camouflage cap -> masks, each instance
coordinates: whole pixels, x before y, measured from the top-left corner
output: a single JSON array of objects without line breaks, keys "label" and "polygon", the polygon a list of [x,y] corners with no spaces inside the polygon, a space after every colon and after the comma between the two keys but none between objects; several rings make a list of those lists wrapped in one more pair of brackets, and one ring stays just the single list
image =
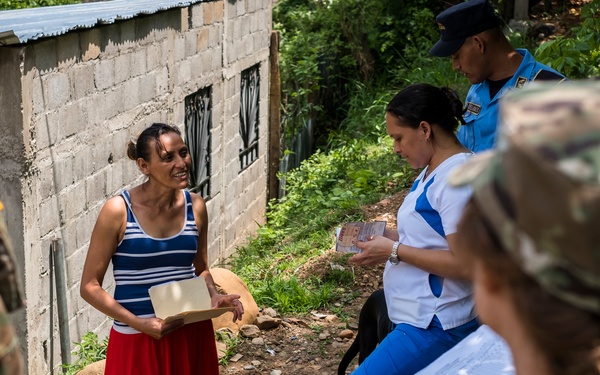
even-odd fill
[{"label": "camouflage cap", "polygon": [[500,105],[500,122],[497,149],[476,156],[468,163],[454,171],[449,178],[450,184],[456,186],[471,184],[474,191],[474,198],[496,232],[505,249],[516,259],[517,263],[545,289],[557,297],[571,304],[600,314],[600,81],[580,81],[561,84],[533,84],[526,88],[513,91],[503,99]]}]

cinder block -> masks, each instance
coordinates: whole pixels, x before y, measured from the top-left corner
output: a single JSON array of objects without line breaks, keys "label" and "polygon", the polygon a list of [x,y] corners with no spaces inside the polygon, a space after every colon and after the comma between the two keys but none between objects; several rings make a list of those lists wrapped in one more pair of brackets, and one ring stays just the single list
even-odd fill
[{"label": "cinder block", "polygon": [[116,85],[127,80],[131,77],[132,56],[129,52],[115,57],[114,62],[114,81]]},{"label": "cinder block", "polygon": [[126,53],[136,48],[137,44],[135,30],[136,32],[135,23],[135,19],[131,20],[126,20],[119,23],[120,27],[120,40],[119,51],[122,55],[122,53]]},{"label": "cinder block", "polygon": [[35,73],[31,80],[31,93],[32,97],[30,99],[32,102],[32,115],[35,116],[45,111],[44,94],[43,89],[43,85],[42,80],[39,74]]},{"label": "cinder block", "polygon": [[135,30],[136,40],[137,44],[143,46],[153,43],[155,39],[154,33],[157,31],[156,30],[160,30],[160,27],[157,29],[155,23],[158,17],[137,17],[136,20]]},{"label": "cinder block", "polygon": [[197,34],[196,47],[197,51],[201,53],[202,52],[208,49],[209,45],[209,29],[208,27],[204,27],[200,29],[199,29]]},{"label": "cinder block", "polygon": [[86,197],[85,198],[88,204],[98,204],[106,199],[106,175],[105,171],[101,171],[91,175],[84,180],[85,182],[84,186],[85,186]]},{"label": "cinder block", "polygon": [[100,56],[101,50],[100,51],[101,42],[101,38],[100,29],[96,28],[93,28],[88,30],[82,31],[80,34],[80,49],[82,53],[82,61],[85,62],[96,59]]},{"label": "cinder block", "polygon": [[171,51],[174,63],[175,62],[183,61],[185,58],[185,48],[186,44],[185,37],[182,35],[176,35],[173,39],[173,50]]},{"label": "cinder block", "polygon": [[42,77],[42,83],[43,81],[45,107],[50,110],[56,109],[68,102],[70,98],[71,88],[69,77],[66,72],[57,72],[55,73],[51,73]]},{"label": "cinder block", "polygon": [[190,64],[188,60],[183,60],[175,64],[175,71],[177,76],[176,86],[180,87],[184,86],[190,82],[192,76],[191,71]]},{"label": "cinder block", "polygon": [[203,14],[205,6],[206,3],[202,3],[198,4],[194,4],[190,6],[191,18],[190,16],[191,22],[191,24],[193,28],[199,28],[204,25],[203,24],[203,18],[204,18]]},{"label": "cinder block", "polygon": [[204,25],[208,25],[223,21],[224,9],[224,5],[223,1],[216,1],[214,2],[208,2],[204,3],[203,13],[204,17]]},{"label": "cinder block", "polygon": [[[109,124],[111,130],[125,126],[128,126],[128,124],[123,124],[118,122],[123,114],[125,114],[137,107],[140,103],[139,97],[140,93],[140,85],[141,77],[137,76],[139,77],[132,78],[124,82],[120,85],[119,90],[124,93],[123,97],[122,106],[122,112],[116,114],[117,119],[113,119]],[[147,89],[145,86],[143,90]],[[150,89],[154,89],[151,86]]]},{"label": "cinder block", "polygon": [[239,18],[239,20],[241,29],[241,34],[242,38],[244,38],[248,35],[250,34],[250,22],[251,16],[249,15],[245,15]]},{"label": "cinder block", "polygon": [[121,42],[121,29],[119,24],[111,24],[107,25],[101,29],[100,40],[101,55],[102,59],[106,59],[115,57],[119,52],[119,45]]},{"label": "cinder block", "polygon": [[115,80],[115,76],[114,59],[102,59],[95,65],[94,69],[94,73],[95,85],[97,90],[102,91],[114,86]]},{"label": "cinder block", "polygon": [[76,101],[85,97],[91,94],[95,90],[94,81],[94,70],[93,65],[89,64],[77,64],[68,70],[69,77],[73,87],[72,100]]},{"label": "cinder block", "polygon": [[[152,72],[145,75],[138,77],[134,86],[137,86],[137,95],[134,96],[137,98],[137,105],[138,105],[150,102],[158,95],[158,96],[162,95],[166,93],[166,87],[162,91],[157,89],[157,75],[153,72]],[[167,78],[163,76],[164,80]],[[164,82],[163,85],[167,85]]]},{"label": "cinder block", "polygon": [[55,180],[56,192],[59,193],[60,192],[74,183],[73,172],[73,160],[72,156],[67,156],[55,159],[52,168],[55,174]]},{"label": "cinder block", "polygon": [[260,13],[252,13],[247,16],[249,20],[249,32],[252,33],[253,33],[259,30],[259,24],[258,22],[260,17]]},{"label": "cinder block", "polygon": [[[156,97],[160,98],[168,93],[169,87],[169,73],[168,68],[164,67],[155,73],[155,77],[156,87],[155,85],[156,90],[155,91]],[[146,101],[141,101],[144,102]]]},{"label": "cinder block", "polygon": [[137,77],[144,74],[148,71],[147,62],[147,51],[144,49],[140,49],[138,50],[132,51],[132,55],[131,62],[132,60],[131,71],[131,77]]},{"label": "cinder block", "polygon": [[247,5],[245,0],[241,1],[237,1],[235,2],[236,10],[237,17],[239,17],[245,14],[246,14],[246,5]]},{"label": "cinder block", "polygon": [[58,66],[57,43],[57,38],[46,38],[48,39],[43,39],[34,45],[35,62],[35,66],[42,76],[52,72],[57,71]]},{"label": "cinder block", "polygon": [[57,38],[57,50],[58,66],[60,70],[63,70],[72,67],[73,65],[81,60],[81,55],[79,39],[79,33],[68,33]]},{"label": "cinder block", "polygon": [[222,45],[223,32],[224,26],[221,24],[217,24],[210,28],[209,35],[209,47],[214,48]]},{"label": "cinder block", "polygon": [[55,195],[47,200],[41,202],[37,226],[38,226],[40,234],[44,236],[53,231],[60,226],[59,219],[59,208]]},{"label": "cinder block", "polygon": [[244,55],[248,56],[252,55],[255,51],[254,39],[252,35],[248,35],[245,39],[244,37],[244,42],[245,50]]},{"label": "cinder block", "polygon": [[161,45],[155,44],[149,46],[145,49],[140,50],[145,51],[146,55],[146,63],[147,61],[146,68],[149,73],[150,72],[158,68],[161,63],[162,56],[161,51]]}]

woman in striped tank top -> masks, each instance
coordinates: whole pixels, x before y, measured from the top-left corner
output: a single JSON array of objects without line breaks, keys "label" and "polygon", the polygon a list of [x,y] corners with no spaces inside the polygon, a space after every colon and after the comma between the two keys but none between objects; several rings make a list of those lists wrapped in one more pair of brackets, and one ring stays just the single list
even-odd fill
[{"label": "woman in striped tank top", "polygon": [[[211,319],[186,325],[181,321],[166,324],[154,314],[148,291],[154,285],[201,276],[205,278],[214,307],[234,307],[233,320],[241,319],[243,309],[238,295],[222,295],[217,292],[208,268],[207,255],[207,236],[208,218],[204,200],[199,195],[186,191],[191,161],[187,146],[182,139],[178,128],[163,124],[153,124],[139,135],[137,142],[129,142],[127,151],[128,157],[136,162],[139,169],[148,178],[145,182],[108,200],[102,208],[93,231],[81,281],[81,296],[94,307],[115,320],[109,336],[105,374],[114,375],[176,375],[219,374],[218,361]],[[115,285],[114,297],[102,288],[103,278],[112,260]]]}]

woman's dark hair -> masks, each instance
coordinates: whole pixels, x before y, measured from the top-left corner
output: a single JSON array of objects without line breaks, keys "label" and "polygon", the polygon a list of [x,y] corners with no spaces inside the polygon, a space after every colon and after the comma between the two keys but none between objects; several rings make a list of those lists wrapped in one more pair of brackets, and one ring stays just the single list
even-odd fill
[{"label": "woman's dark hair", "polygon": [[454,91],[446,87],[439,88],[428,84],[413,84],[405,88],[395,95],[388,105],[386,111],[397,116],[405,123],[411,127],[417,129],[421,121],[425,121],[431,124],[438,124],[443,130],[453,135],[459,124],[464,122],[462,115],[464,112],[462,103]]},{"label": "woman's dark hair", "polygon": [[136,141],[129,141],[127,145],[127,156],[132,160],[137,160],[139,157],[149,162],[151,153],[151,147],[155,147],[159,153],[162,149],[162,145],[160,141],[160,136],[167,133],[172,132],[181,135],[180,131],[177,127],[161,123],[153,123],[152,125],[140,133]]},{"label": "woman's dark hair", "polygon": [[458,225],[457,238],[460,251],[470,259],[480,259],[496,280],[508,286],[515,307],[526,328],[528,334],[545,355],[554,375],[600,375],[600,316],[568,304],[550,294],[533,279],[522,271],[520,267],[503,248],[496,234],[481,211],[476,201],[472,199],[465,208],[462,218]]}]

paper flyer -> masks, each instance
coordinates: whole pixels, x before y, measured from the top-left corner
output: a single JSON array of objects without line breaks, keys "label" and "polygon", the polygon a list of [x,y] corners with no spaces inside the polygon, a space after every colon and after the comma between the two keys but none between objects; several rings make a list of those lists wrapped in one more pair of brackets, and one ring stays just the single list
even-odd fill
[{"label": "paper flyer", "polygon": [[211,308],[211,300],[205,280],[202,276],[189,279],[157,285],[149,289],[150,298],[157,317],[162,319],[167,323],[176,320],[183,319],[185,324],[214,318],[226,312],[234,310],[232,307],[216,308]]},{"label": "paper flyer", "polygon": [[352,253],[360,253],[361,249],[357,248],[356,245],[357,241],[367,241],[367,236],[383,235],[386,227],[386,221],[374,221],[372,222],[352,222],[346,223],[336,231],[336,236],[337,240],[336,245],[336,251]]}]

